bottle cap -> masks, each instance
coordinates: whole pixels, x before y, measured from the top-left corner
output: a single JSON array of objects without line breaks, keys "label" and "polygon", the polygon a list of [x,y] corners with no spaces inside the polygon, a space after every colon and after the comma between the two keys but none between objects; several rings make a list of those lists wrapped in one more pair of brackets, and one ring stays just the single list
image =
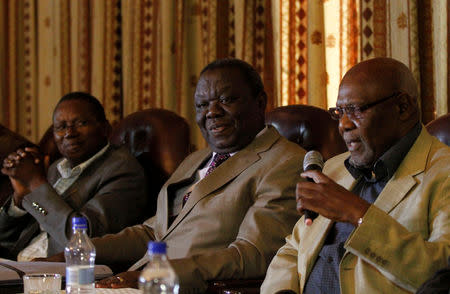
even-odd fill
[{"label": "bottle cap", "polygon": [[148,253],[151,254],[166,254],[166,243],[164,242],[149,242],[148,245]]},{"label": "bottle cap", "polygon": [[83,217],[73,217],[72,220],[72,228],[75,229],[87,229],[87,219]]}]

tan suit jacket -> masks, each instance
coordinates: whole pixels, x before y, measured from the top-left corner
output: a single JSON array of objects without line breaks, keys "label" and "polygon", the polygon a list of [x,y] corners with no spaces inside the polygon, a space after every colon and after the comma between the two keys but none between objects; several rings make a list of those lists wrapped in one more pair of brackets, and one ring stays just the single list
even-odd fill
[{"label": "tan suit jacket", "polygon": [[[437,270],[445,266],[450,255],[450,149],[429,134],[423,127],[420,135],[400,165],[375,202],[364,215],[362,224],[352,232],[345,245],[346,252],[340,264],[340,277],[341,293],[408,293],[414,291]],[[262,293],[274,293],[283,289],[289,289],[301,294],[306,281],[324,242],[332,223],[329,219],[319,216],[310,227],[305,227],[303,217],[295,226],[292,234],[286,238],[286,244],[278,251],[269,268],[262,289]],[[344,161],[350,153],[344,153],[329,160],[323,172],[350,191],[356,182],[344,166]]]},{"label": "tan suit jacket", "polygon": [[168,247],[168,256],[179,277],[182,292],[202,292],[206,288],[205,280],[238,278],[263,277],[270,261],[279,247],[284,243],[284,239],[291,231],[297,219],[294,186],[300,178],[299,174],[305,151],[298,146],[286,140],[273,127],[269,127],[249,145],[235,154],[197,184],[191,194],[189,199],[176,219],[169,226],[168,217],[169,202],[179,187],[189,185],[197,172],[212,155],[211,151],[207,149],[196,152],[185,159],[163,187],[159,195],[156,216],[148,220],[144,224],[128,228],[117,234],[94,239],[99,263],[108,263],[127,262],[131,265],[145,254],[147,242],[151,240],[160,240],[166,242]]}]

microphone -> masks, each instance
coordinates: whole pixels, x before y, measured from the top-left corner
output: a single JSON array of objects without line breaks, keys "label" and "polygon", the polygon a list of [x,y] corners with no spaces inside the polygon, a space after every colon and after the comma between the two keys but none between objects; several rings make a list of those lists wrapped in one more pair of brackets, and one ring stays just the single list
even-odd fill
[{"label": "microphone", "polygon": [[[304,158],[303,165],[303,170],[306,171],[311,170],[315,170],[322,171],[324,164],[322,155],[317,151],[313,150],[312,150],[308,152],[307,152]],[[309,226],[311,225],[313,221],[318,215],[317,213],[309,210],[305,210],[304,212],[305,218],[305,223],[308,227]],[[310,182],[315,182],[310,178],[305,178]]]}]

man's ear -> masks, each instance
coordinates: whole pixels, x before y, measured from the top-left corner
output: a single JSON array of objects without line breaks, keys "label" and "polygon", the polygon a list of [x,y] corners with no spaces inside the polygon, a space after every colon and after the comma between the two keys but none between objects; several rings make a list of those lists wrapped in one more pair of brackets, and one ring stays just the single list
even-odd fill
[{"label": "man's ear", "polygon": [[404,120],[402,121],[409,120],[417,111],[416,99],[405,93],[402,93],[397,99],[397,107],[398,105],[399,116],[400,120]]},{"label": "man's ear", "polygon": [[110,121],[106,121],[104,124],[103,129],[104,127],[104,132],[106,136],[106,138],[110,139],[112,132],[112,127],[110,123],[108,122]]},{"label": "man's ear", "polygon": [[265,114],[265,111],[267,103],[267,95],[265,91],[263,90],[257,95],[256,99],[257,99],[258,106]]}]

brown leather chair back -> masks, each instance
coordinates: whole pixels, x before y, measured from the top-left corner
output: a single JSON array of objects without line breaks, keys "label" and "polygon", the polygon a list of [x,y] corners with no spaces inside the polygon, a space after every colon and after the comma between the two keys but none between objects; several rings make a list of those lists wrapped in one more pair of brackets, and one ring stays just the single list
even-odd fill
[{"label": "brown leather chair back", "polygon": [[427,131],[431,134],[436,137],[442,142],[448,146],[450,146],[450,113],[447,114],[442,116],[428,123],[426,126]]},{"label": "brown leather chair back", "polygon": [[53,125],[51,125],[44,134],[38,144],[39,148],[42,153],[43,154],[48,155],[50,158],[50,164],[61,157],[62,156],[59,151],[56,145],[53,134]]},{"label": "brown leather chair back", "polygon": [[132,113],[123,119],[113,128],[113,132],[110,140],[113,145],[120,146],[125,145],[129,150],[138,160],[144,168],[148,181],[148,185],[151,199],[149,215],[153,215],[156,211],[156,199],[161,187],[182,161],[191,151],[189,125],[185,119],[170,111],[162,109],[148,109]]},{"label": "brown leather chair back", "polygon": [[282,135],[289,140],[299,145],[308,151],[312,150],[316,150],[320,152],[325,160],[326,160],[336,155],[347,151],[345,144],[338,131],[338,122],[332,119],[330,115],[327,111],[317,107],[306,105],[290,105],[276,108],[266,114],[266,123],[274,126],[279,132]]}]

